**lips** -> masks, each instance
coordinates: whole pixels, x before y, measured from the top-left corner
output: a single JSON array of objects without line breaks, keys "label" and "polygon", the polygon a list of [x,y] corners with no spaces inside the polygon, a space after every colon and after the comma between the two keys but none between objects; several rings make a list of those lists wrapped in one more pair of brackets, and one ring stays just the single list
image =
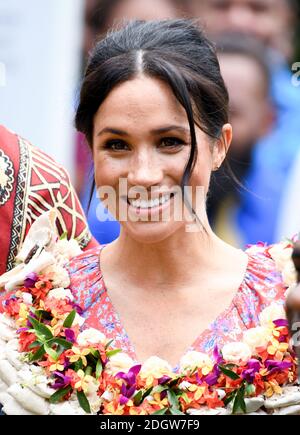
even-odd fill
[{"label": "lips", "polygon": [[132,199],[127,197],[127,201],[129,205],[135,208],[142,209],[150,209],[161,206],[162,205],[168,202],[174,195],[174,193],[165,193],[167,194],[163,194],[158,197],[149,200],[139,199]]}]

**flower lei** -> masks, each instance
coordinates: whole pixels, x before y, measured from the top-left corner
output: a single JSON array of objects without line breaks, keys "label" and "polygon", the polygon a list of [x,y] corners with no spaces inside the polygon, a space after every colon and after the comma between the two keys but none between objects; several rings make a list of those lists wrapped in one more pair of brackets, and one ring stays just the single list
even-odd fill
[{"label": "flower lei", "polygon": [[[69,284],[63,271],[62,260],[62,244],[65,251],[69,250],[69,242],[56,239],[51,249],[59,247],[59,255],[53,255],[52,262],[38,271],[26,273],[23,280],[9,292],[4,301],[4,314],[0,315],[0,346],[7,358],[0,363],[0,378],[7,389],[7,393],[16,400],[19,405],[25,408],[25,413],[46,414],[72,414],[89,413],[131,415],[168,414],[237,413],[254,412],[264,407],[265,412],[273,408],[280,395],[285,393],[296,380],[296,358],[290,346],[287,324],[282,307],[278,305],[270,305],[260,315],[261,326],[245,331],[243,342],[226,344],[221,351],[216,348],[212,358],[200,352],[190,351],[182,358],[179,373],[174,373],[168,363],[156,357],[149,358],[143,365],[137,364],[128,356],[113,346],[99,330],[81,328],[84,322],[80,308],[74,302],[70,289],[61,287],[63,281],[67,288]],[[292,246],[289,242],[271,249],[269,253],[274,255],[275,261],[285,268],[287,263],[282,260]],[[299,391],[297,390],[290,403],[300,403]],[[10,413],[9,402],[3,406],[5,412]],[[70,258],[64,253],[64,263]],[[37,259],[33,257],[28,264]],[[60,276],[56,273],[60,267]]]}]

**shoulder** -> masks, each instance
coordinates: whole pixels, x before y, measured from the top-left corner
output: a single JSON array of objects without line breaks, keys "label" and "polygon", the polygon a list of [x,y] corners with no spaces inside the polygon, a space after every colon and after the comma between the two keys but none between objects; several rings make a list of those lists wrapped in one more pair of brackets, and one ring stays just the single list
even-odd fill
[{"label": "shoulder", "polygon": [[98,246],[88,250],[73,258],[65,267],[69,274],[70,280],[70,288],[75,298],[75,303],[79,304],[84,311],[91,306],[95,301],[105,290],[102,273],[100,268],[99,259],[100,253],[104,246]]},{"label": "shoulder", "polygon": [[242,317],[244,322],[248,327],[252,327],[251,323],[256,322],[260,313],[264,308],[273,303],[284,304],[285,296],[288,286],[292,284],[293,276],[287,277],[286,273],[288,269],[293,270],[291,267],[291,261],[292,245],[284,242],[272,245],[268,245],[261,243],[248,247],[245,252],[248,254],[248,265],[246,274],[238,295],[235,301],[239,312]]}]

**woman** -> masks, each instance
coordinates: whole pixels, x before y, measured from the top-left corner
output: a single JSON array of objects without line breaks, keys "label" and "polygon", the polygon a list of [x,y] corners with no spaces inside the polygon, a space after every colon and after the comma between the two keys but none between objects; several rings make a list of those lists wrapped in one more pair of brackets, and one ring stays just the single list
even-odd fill
[{"label": "woman", "polygon": [[[232,138],[232,130],[228,120],[228,94],[222,78],[214,48],[199,29],[188,21],[175,20],[156,22],[133,22],[122,30],[110,34],[97,45],[92,55],[84,77],[76,120],[77,129],[84,133],[93,152],[96,186],[112,188],[116,192],[117,206],[110,209],[121,222],[122,226],[119,238],[111,244],[76,257],[69,265],[72,289],[87,318],[87,324],[98,329],[114,340],[115,345],[141,363],[152,355],[157,355],[176,367],[181,357],[190,349],[212,353],[215,346],[240,338],[246,329],[257,325],[259,312],[272,301],[282,301],[285,288],[266,247],[257,246],[245,252],[227,245],[212,232],[207,220],[205,204],[211,173],[219,168],[224,160]],[[192,188],[192,195],[184,197],[183,208],[189,211],[196,223],[191,231],[188,225],[189,214],[185,213],[183,219],[176,219],[176,212],[179,197],[178,186]],[[197,186],[202,188],[203,200],[198,202]],[[120,178],[127,184],[127,191],[120,190]],[[146,192],[141,200],[137,200],[136,192]],[[162,219],[165,212],[171,219]]]},{"label": "woman", "polygon": [[[202,33],[190,21],[134,22],[98,43],[89,63],[83,83],[76,119],[77,128],[85,135],[93,151],[96,183],[100,197],[122,225],[120,236],[114,243],[75,256],[67,265],[70,281],[64,269],[65,262],[73,256],[72,242],[59,241],[49,226],[43,249],[31,257],[31,250],[21,265],[1,280],[7,292],[0,306],[5,312],[0,318],[0,399],[7,414],[25,413],[48,414],[91,412],[109,414],[158,414],[207,413],[224,413],[242,411],[252,412],[289,406],[288,413],[300,412],[300,393],[297,388],[288,386],[279,402],[268,398],[296,379],[295,358],[289,346],[287,326],[282,307],[288,278],[293,275],[288,262],[292,249],[291,245],[269,247],[256,245],[245,252],[227,245],[213,233],[208,223],[205,204],[211,173],[222,164],[231,141],[232,132],[227,113],[228,97],[214,49]],[[51,260],[51,270],[45,269],[45,261]],[[15,341],[16,327],[21,336]]]}]

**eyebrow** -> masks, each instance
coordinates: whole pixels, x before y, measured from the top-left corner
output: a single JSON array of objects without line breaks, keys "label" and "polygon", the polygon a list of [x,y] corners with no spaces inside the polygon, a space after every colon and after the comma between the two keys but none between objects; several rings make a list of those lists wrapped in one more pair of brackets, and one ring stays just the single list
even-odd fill
[{"label": "eyebrow", "polygon": [[[170,131],[179,131],[185,133],[190,133],[189,129],[186,128],[181,126],[175,125],[169,125],[171,126],[167,126],[156,129],[151,130],[150,133],[153,134],[157,134],[155,135],[166,133]],[[129,135],[126,131],[114,128],[108,127],[101,129],[97,134],[97,136],[107,133],[124,136],[129,136]]]}]

